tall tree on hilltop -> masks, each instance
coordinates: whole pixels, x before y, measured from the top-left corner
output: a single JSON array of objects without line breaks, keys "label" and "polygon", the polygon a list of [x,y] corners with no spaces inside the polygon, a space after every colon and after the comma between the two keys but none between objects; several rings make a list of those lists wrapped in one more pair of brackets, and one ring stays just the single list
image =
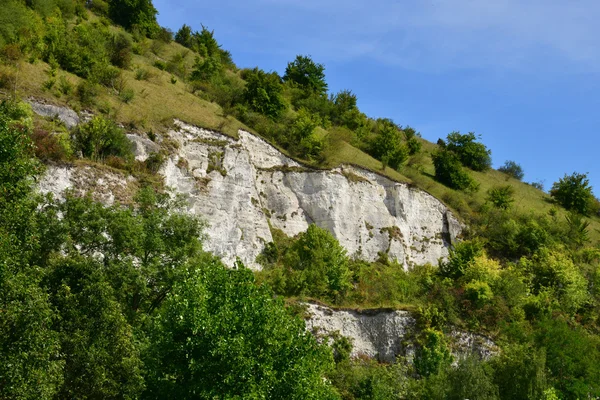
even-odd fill
[{"label": "tall tree on hilltop", "polygon": [[322,64],[316,63],[308,56],[298,55],[293,62],[288,63],[283,80],[287,82],[293,82],[307,90],[321,95],[325,95],[327,91],[328,86],[325,80],[325,76],[324,72],[325,68]]}]

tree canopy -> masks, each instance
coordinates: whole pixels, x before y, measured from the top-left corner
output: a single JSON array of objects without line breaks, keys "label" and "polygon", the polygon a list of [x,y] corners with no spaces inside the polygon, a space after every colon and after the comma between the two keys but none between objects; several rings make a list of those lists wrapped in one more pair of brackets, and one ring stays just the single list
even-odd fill
[{"label": "tree canopy", "polygon": [[326,95],[328,86],[325,80],[325,76],[324,72],[325,68],[322,64],[315,63],[310,56],[297,55],[294,61],[288,63],[283,78],[284,81],[289,82],[293,82],[308,91],[321,95]]}]

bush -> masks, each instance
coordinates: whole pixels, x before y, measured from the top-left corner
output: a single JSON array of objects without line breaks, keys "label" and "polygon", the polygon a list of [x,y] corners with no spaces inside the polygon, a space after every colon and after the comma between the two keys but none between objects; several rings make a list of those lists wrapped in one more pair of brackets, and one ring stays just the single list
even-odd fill
[{"label": "bush", "polygon": [[129,68],[131,63],[133,50],[133,43],[129,37],[122,33],[118,33],[112,37],[108,44],[109,48],[110,56],[110,62],[114,65],[120,68],[127,69]]},{"label": "bush", "polygon": [[592,188],[589,184],[589,180],[586,174],[582,174],[575,172],[571,175],[566,175],[557,182],[553,184],[550,194],[554,199],[566,209],[575,211],[584,215],[588,215],[595,211],[595,199],[593,195]]},{"label": "bush", "polygon": [[468,192],[473,192],[478,189],[478,185],[462,167],[460,160],[456,154],[446,149],[442,149],[432,153],[432,159],[435,170],[435,178],[441,183],[451,188]]},{"label": "bush", "polygon": [[295,60],[287,65],[283,80],[287,82],[292,82],[298,85],[308,92],[315,93],[321,95],[325,95],[327,91],[327,84],[325,80],[324,65],[316,63],[308,56],[297,55]]},{"label": "bush", "polygon": [[426,328],[422,333],[418,341],[420,345],[414,363],[416,371],[422,376],[426,377],[432,374],[436,374],[445,368],[448,368],[452,360],[452,356],[448,347],[443,333],[439,331],[430,328]]},{"label": "bush", "polygon": [[85,107],[90,107],[94,105],[97,97],[99,93],[97,85],[91,82],[84,80],[79,83],[77,87],[76,92],[78,98],[81,104]]},{"label": "bush", "polygon": [[440,262],[439,266],[441,275],[448,278],[457,279],[463,276],[467,270],[478,256],[482,255],[483,249],[481,243],[474,241],[464,241],[456,244],[450,251],[448,261],[444,262]]},{"label": "bush", "polygon": [[411,127],[408,126],[402,129],[404,134],[407,146],[409,151],[409,155],[413,156],[421,151],[422,145],[421,141],[417,138],[420,137],[420,133],[418,133]]},{"label": "bush", "polygon": [[93,160],[102,160],[110,156],[120,157],[126,160],[132,159],[133,155],[130,143],[123,131],[119,128],[113,122],[97,116],[87,123],[79,126],[73,133],[73,139],[74,149],[81,152],[82,155]]},{"label": "bush", "polygon": [[163,71],[167,69],[167,63],[163,61],[159,60],[157,60],[156,62],[155,60],[154,66],[160,70]]},{"label": "bush", "polygon": [[126,88],[121,91],[120,90],[119,96],[120,100],[127,104],[131,102],[134,98],[135,97],[135,93],[133,89],[129,88]]},{"label": "bush", "polygon": [[244,99],[250,108],[272,119],[278,118],[287,107],[282,96],[283,88],[280,78],[275,72],[267,73],[255,67],[253,70],[245,73],[245,78],[247,82],[245,90],[243,95]]},{"label": "bush", "polygon": [[373,141],[371,147],[371,154],[376,158],[381,161],[384,167],[389,166],[398,171],[402,165],[407,161],[409,154],[409,150],[402,140],[402,133],[392,121],[382,120],[378,132]]},{"label": "bush", "polygon": [[222,67],[221,63],[219,59],[215,57],[207,57],[203,59],[199,57],[197,57],[192,71],[190,79],[199,81],[206,82],[219,75],[222,71]]},{"label": "bush", "polygon": [[31,136],[35,146],[35,153],[38,158],[43,161],[58,161],[66,159],[70,157],[71,153],[70,145],[68,141],[58,133],[51,133],[45,130],[37,128],[33,131]]},{"label": "bush", "polygon": [[513,161],[506,161],[503,166],[502,166],[497,170],[504,173],[518,180],[522,180],[524,176],[524,173],[522,168],[520,165]]},{"label": "bush", "polygon": [[114,22],[130,30],[138,30],[148,36],[155,34],[160,28],[156,20],[157,11],[153,5],[151,0],[109,0],[108,15]]},{"label": "bush", "polygon": [[492,188],[488,190],[488,194],[487,201],[491,203],[494,207],[505,210],[511,207],[511,206],[514,201],[514,188],[509,185],[504,186],[499,186]]},{"label": "bush", "polygon": [[452,132],[447,137],[447,141],[446,148],[456,154],[462,164],[476,171],[485,171],[491,167],[491,151],[487,149],[484,144],[475,142],[477,138],[473,132],[464,135],[459,132]]},{"label": "bush", "polygon": [[285,256],[285,265],[290,267],[287,271],[286,289],[287,293],[293,295],[308,295],[331,300],[335,302],[340,301],[351,287],[351,279],[346,252],[328,231],[311,224],[306,232],[300,234]]}]

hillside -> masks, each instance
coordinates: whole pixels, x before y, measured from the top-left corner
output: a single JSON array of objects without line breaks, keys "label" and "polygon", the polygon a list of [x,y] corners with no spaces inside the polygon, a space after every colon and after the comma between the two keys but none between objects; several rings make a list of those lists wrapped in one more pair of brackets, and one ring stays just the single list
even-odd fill
[{"label": "hillside", "polygon": [[[199,33],[184,25],[176,34],[157,25],[151,1],[9,0],[0,13],[0,289],[0,398],[305,398],[382,399],[393,398],[572,399],[600,396],[599,281],[600,207],[583,174],[567,176],[548,193],[520,180],[519,170],[491,170],[492,151],[479,142],[476,135],[453,132],[436,144],[425,141],[407,123],[365,116],[351,90],[329,93],[324,66],[303,55],[290,61],[284,75],[236,66],[217,40],[219,34],[203,27]],[[79,120],[70,126],[53,109]],[[305,318],[314,335],[305,335]]]}]

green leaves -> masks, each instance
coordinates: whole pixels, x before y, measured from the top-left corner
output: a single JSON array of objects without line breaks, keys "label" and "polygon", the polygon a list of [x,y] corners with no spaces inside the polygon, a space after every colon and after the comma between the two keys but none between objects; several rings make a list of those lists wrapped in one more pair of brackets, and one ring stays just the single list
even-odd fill
[{"label": "green leaves", "polygon": [[77,127],[72,136],[73,140],[74,149],[80,152],[85,157],[95,160],[101,160],[107,157],[112,156],[120,157],[126,160],[133,159],[133,154],[131,148],[131,144],[122,130],[113,122],[101,117],[97,116],[88,122]]},{"label": "green leaves", "polygon": [[574,211],[584,215],[588,215],[598,211],[597,199],[594,198],[587,174],[583,174],[575,172],[570,175],[566,175],[553,184],[550,194],[557,202],[568,210]]},{"label": "green leaves", "polygon": [[195,262],[196,268],[192,269],[176,283],[154,322],[148,362],[152,372],[148,379],[148,398],[244,398],[319,399],[332,397],[331,389],[322,381],[321,374],[332,362],[331,352],[317,344],[314,338],[304,330],[304,323],[289,315],[280,300],[273,299],[272,294],[265,286],[256,286],[252,273],[241,265],[235,270],[228,270],[215,258],[205,256]]},{"label": "green leaves", "polygon": [[244,91],[243,96],[250,108],[273,119],[278,118],[286,107],[284,100],[282,96],[283,88],[279,77],[275,72],[267,73],[255,67],[253,70],[248,72],[245,78],[247,82],[246,87]]},{"label": "green leaves", "polygon": [[458,157],[463,165],[468,167],[476,171],[485,171],[491,167],[491,151],[481,143],[474,142],[477,138],[473,132],[464,135],[459,132],[452,132],[447,137],[447,141],[446,148],[450,151],[454,152]]},{"label": "green leaves", "polygon": [[325,68],[322,64],[315,63],[309,56],[297,55],[295,60],[287,65],[283,80],[287,82],[293,82],[306,90],[306,91],[315,93],[319,95],[325,95],[327,91],[327,85],[324,72]]}]

